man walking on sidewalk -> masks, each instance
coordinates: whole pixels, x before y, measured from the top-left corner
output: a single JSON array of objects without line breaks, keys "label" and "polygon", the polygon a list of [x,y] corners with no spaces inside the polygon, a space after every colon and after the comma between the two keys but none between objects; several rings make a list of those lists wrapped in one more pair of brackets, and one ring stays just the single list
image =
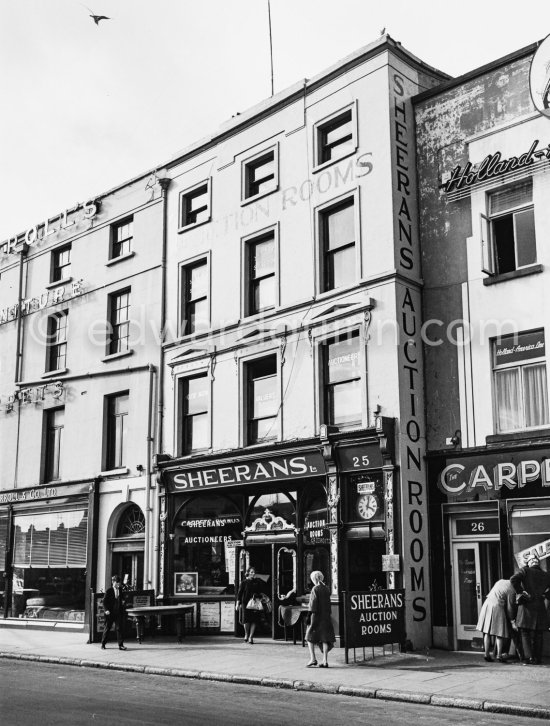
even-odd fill
[{"label": "man walking on sidewalk", "polygon": [[126,650],[124,643],[125,607],[124,596],[122,589],[120,576],[114,575],[112,578],[112,587],[108,588],[105,594],[103,602],[104,606],[105,622],[101,644],[101,648],[105,650],[109,632],[113,624],[115,625],[119,649]]}]

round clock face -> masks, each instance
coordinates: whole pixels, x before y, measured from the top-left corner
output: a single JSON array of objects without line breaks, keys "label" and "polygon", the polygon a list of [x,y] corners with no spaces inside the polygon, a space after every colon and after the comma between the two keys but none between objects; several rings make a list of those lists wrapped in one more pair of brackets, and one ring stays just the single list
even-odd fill
[{"label": "round clock face", "polygon": [[367,520],[372,518],[376,513],[378,509],[378,502],[376,497],[372,494],[363,494],[358,497],[356,506],[357,512],[361,518]]}]

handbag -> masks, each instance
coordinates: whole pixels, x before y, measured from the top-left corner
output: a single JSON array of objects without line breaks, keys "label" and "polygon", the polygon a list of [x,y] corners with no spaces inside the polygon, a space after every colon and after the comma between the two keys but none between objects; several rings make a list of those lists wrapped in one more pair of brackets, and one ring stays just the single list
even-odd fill
[{"label": "handbag", "polygon": [[268,614],[272,612],[272,603],[270,599],[267,595],[263,595],[261,599],[262,606],[264,610]]},{"label": "handbag", "polygon": [[255,610],[262,611],[263,607],[261,599],[252,597],[249,601],[246,606],[246,609],[251,610]]},{"label": "handbag", "polygon": [[533,598],[531,594],[524,590],[522,593],[516,595],[516,604],[519,605],[524,605],[524,604],[532,602]]}]

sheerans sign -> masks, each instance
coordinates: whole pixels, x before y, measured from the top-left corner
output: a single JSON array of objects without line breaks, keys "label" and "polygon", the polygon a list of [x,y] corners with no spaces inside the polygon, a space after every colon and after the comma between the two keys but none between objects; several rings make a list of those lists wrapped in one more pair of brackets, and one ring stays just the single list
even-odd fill
[{"label": "sheerans sign", "polygon": [[294,456],[283,456],[261,459],[251,462],[237,464],[233,463],[213,464],[205,468],[192,468],[164,471],[163,478],[168,489],[173,492],[202,488],[213,488],[237,484],[243,484],[285,480],[323,475],[326,471],[323,458],[320,452]]}]

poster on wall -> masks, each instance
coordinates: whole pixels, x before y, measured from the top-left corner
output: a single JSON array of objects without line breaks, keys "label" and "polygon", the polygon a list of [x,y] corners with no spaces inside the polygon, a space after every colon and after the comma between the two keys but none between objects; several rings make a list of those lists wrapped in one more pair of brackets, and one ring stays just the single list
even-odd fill
[{"label": "poster on wall", "polygon": [[232,541],[227,541],[225,549],[225,564],[226,570],[228,577],[228,584],[235,585],[235,562],[236,552],[235,543]]},{"label": "poster on wall", "polygon": [[200,602],[200,616],[199,627],[202,629],[220,628],[220,602]]},{"label": "poster on wall", "polygon": [[221,619],[220,630],[223,632],[233,632],[235,625],[235,606],[233,602],[221,602]]}]

